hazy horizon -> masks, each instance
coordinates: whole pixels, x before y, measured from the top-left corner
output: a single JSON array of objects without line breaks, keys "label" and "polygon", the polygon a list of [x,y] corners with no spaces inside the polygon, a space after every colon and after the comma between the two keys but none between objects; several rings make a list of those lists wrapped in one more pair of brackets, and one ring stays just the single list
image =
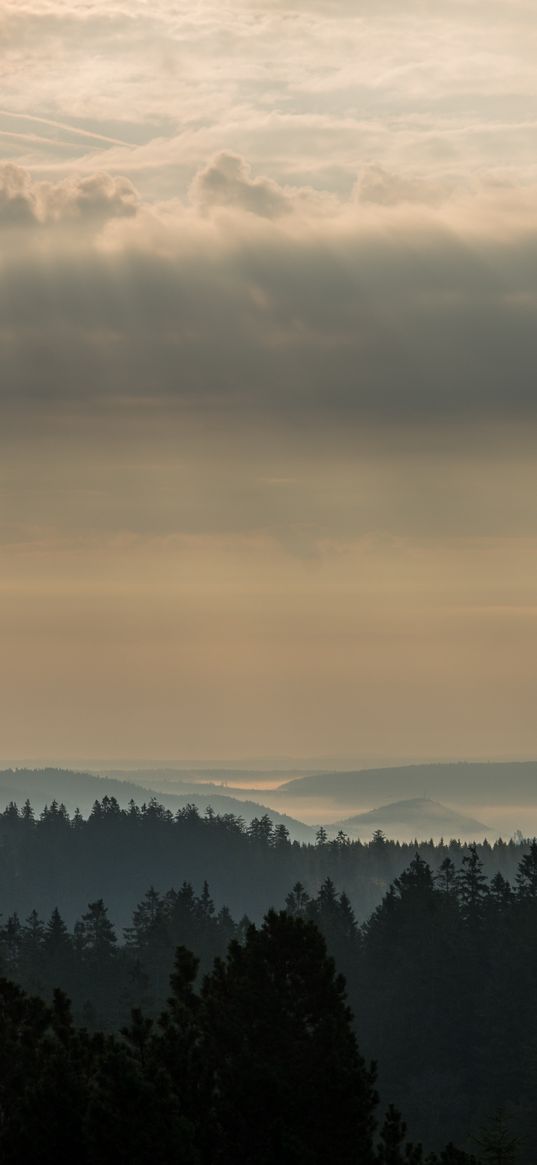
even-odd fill
[{"label": "hazy horizon", "polygon": [[37,769],[49,767],[102,770],[115,768],[127,772],[158,770],[174,772],[198,771],[202,772],[219,771],[243,773],[257,773],[260,777],[293,770],[297,772],[341,772],[368,769],[422,765],[482,763],[491,764],[506,762],[521,763],[537,762],[537,751],[535,754],[463,755],[450,754],[434,755],[389,756],[377,754],[364,757],[356,756],[276,756],[262,755],[249,757],[245,756],[181,757],[154,756],[126,757],[120,754],[107,756],[96,754],[88,756],[73,756],[58,754],[43,754],[0,757],[0,769],[33,767]]}]

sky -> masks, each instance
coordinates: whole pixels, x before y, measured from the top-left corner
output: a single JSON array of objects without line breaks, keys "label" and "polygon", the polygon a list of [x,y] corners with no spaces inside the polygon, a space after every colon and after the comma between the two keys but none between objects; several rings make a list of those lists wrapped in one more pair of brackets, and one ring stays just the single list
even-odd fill
[{"label": "sky", "polygon": [[0,724],[3,756],[205,758],[278,755],[407,758],[536,756],[537,394],[537,23],[534,4],[523,0],[295,0],[207,0],[3,0],[0,13],[0,334]]}]

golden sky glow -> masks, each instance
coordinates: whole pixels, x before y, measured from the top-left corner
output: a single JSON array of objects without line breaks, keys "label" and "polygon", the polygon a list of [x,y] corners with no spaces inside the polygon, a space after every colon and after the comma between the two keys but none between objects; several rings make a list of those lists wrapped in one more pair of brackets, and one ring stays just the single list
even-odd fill
[{"label": "golden sky glow", "polygon": [[0,463],[0,721],[5,758],[81,756],[222,757],[277,754],[406,757],[535,755],[537,506],[535,354],[537,284],[535,15],[528,4],[347,2],[188,4],[6,0],[0,18],[5,74],[0,130],[0,333],[2,344]]}]

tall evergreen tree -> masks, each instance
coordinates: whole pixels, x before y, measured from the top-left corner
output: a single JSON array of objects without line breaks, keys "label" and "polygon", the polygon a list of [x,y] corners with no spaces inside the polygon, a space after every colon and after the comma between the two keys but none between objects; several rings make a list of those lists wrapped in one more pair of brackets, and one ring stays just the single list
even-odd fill
[{"label": "tall evergreen tree", "polygon": [[462,917],[474,927],[482,919],[484,902],[488,893],[487,880],[483,870],[483,863],[474,844],[469,847],[469,852],[462,857],[462,868],[458,876],[457,885],[461,907]]},{"label": "tall evergreen tree", "polygon": [[214,1112],[213,1135],[206,1149],[206,1160],[213,1165],[274,1165],[297,1165],[332,1155],[343,1165],[371,1161],[374,1103],[373,1078],[358,1054],[341,978],[337,976],[323,940],[313,924],[284,913],[269,913],[260,929],[250,927],[244,946],[232,942],[226,963],[218,962],[202,990],[203,1054],[211,1068],[209,1110]]},{"label": "tall evergreen tree", "polygon": [[381,1129],[379,1143],[377,1149],[377,1158],[378,1165],[421,1165],[423,1158],[422,1145],[415,1145],[407,1140],[407,1127],[400,1114],[394,1106],[390,1105],[388,1109]]},{"label": "tall evergreen tree", "polygon": [[521,899],[530,900],[532,901],[537,900],[537,839],[533,838],[528,853],[523,856],[519,864],[516,879],[518,894]]}]

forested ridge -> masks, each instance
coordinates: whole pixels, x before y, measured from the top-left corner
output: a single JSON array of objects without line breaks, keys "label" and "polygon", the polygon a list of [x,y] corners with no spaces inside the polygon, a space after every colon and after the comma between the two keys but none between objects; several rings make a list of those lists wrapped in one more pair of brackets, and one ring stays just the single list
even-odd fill
[{"label": "forested ridge", "polygon": [[[436,846],[431,840],[408,843],[386,840],[377,832],[368,842],[352,841],[342,833],[330,842],[321,826],[315,844],[292,842],[284,825],[274,826],[266,815],[248,822],[231,813],[217,814],[208,809],[202,817],[194,805],[173,812],[152,799],[145,804],[121,808],[113,796],[97,800],[87,819],[79,813],[70,816],[64,806],[54,801],[36,817],[29,802],[19,809],[12,801],[0,815],[0,914],[17,912],[24,917],[34,909],[46,917],[56,905],[71,926],[90,902],[104,897],[116,925],[126,926],[138,901],[151,884],[161,891],[188,881],[199,888],[207,879],[218,907],[226,905],[237,918],[245,914],[258,921],[270,907],[283,902],[290,886],[300,880],[313,895],[327,877],[348,894],[358,918],[365,922],[392,882],[408,864],[416,849],[435,871],[448,854],[458,865],[469,844],[454,840]],[[512,880],[522,851],[517,840],[480,843],[478,850],[486,874],[492,877],[498,870]]]},{"label": "forested ridge", "polygon": [[[104,805],[90,822],[69,821],[58,806],[36,823],[28,810],[7,812],[10,828],[30,837],[76,836],[120,822],[144,830],[146,817],[172,830],[182,825],[222,837],[230,835],[263,870],[289,855],[308,858],[313,875],[309,887],[298,878],[275,905],[285,904],[285,917],[318,928],[346,981],[353,1026],[362,1056],[379,1062],[378,1085],[383,1108],[393,1101],[404,1112],[411,1136],[437,1151],[451,1139],[471,1150],[480,1128],[502,1109],[516,1131],[518,1160],[531,1162],[537,1138],[537,1044],[537,843],[422,847],[415,853],[377,836],[369,845],[326,841],[321,834],[315,847],[296,846],[261,821],[248,828],[236,823],[186,816],[172,821],[155,806],[126,812]],[[130,1024],[131,1008],[140,1009],[144,1023],[155,1023],[166,1004],[169,978],[177,946],[191,950],[199,962],[191,983],[197,992],[216,959],[224,960],[228,946],[243,950],[253,932],[245,915],[235,916],[227,906],[216,906],[206,880],[195,888],[189,881],[165,891],[152,886],[141,896],[125,929],[117,931],[103,899],[93,899],[70,928],[56,907],[43,920],[35,910],[21,919],[15,911],[4,917],[0,931],[0,972],[29,992],[48,1000],[58,985],[72,998],[75,1022],[92,1031],[114,1032]],[[341,886],[352,855],[383,872],[402,857],[406,863],[366,922],[358,923],[350,895]],[[266,1005],[260,988],[257,998],[260,1009]],[[509,881],[497,867],[513,870]],[[326,869],[339,873],[338,884]]]}]

